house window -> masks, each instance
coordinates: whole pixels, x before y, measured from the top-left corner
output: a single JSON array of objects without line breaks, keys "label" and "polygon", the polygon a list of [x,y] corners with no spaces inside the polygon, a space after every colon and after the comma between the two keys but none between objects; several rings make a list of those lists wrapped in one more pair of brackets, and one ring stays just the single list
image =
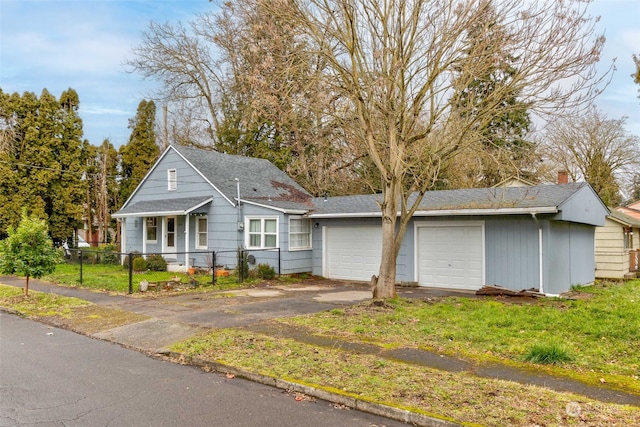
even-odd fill
[{"label": "house window", "polygon": [[146,220],[146,238],[147,242],[154,243],[158,242],[157,241],[157,218],[155,217],[147,217]]},{"label": "house window", "polygon": [[176,169],[170,169],[166,172],[168,172],[168,191],[176,191],[177,189],[177,173]]},{"label": "house window", "polygon": [[208,235],[208,221],[206,216],[201,216],[196,218],[196,243],[195,247],[198,249],[207,249]]},{"label": "house window", "polygon": [[290,217],[289,222],[289,249],[294,250],[311,249],[311,222],[309,218],[294,217]]},{"label": "house window", "polygon": [[278,247],[278,222],[277,218],[246,218],[248,232],[246,235],[246,245],[250,248],[274,248]]},{"label": "house window", "polygon": [[624,249],[632,249],[633,247],[633,233],[632,228],[628,227],[624,227]]}]

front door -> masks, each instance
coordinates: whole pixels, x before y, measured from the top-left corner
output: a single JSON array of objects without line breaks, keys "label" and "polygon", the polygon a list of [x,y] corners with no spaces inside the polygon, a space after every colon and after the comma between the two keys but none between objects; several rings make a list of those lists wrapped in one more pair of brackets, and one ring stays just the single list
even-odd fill
[{"label": "front door", "polygon": [[168,252],[168,257],[175,258],[176,246],[176,217],[165,217],[165,236],[164,252]]}]

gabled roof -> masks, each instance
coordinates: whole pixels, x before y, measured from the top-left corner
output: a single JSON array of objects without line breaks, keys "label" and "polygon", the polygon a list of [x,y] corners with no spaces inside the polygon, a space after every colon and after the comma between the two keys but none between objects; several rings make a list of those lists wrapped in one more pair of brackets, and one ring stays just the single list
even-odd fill
[{"label": "gabled roof", "polygon": [[620,208],[615,208],[617,209],[612,210],[609,216],[609,218],[625,226],[630,227],[640,227],[640,219],[629,215],[624,211],[616,210]]},{"label": "gabled roof", "polygon": [[[572,183],[559,185],[553,184],[525,187],[504,187],[484,189],[473,189],[430,191],[426,193],[421,202],[415,216],[474,215],[526,214],[559,213],[563,205],[569,201],[576,193],[587,190],[594,193],[595,199],[599,199],[587,183]],[[382,195],[361,195],[326,198],[314,198],[315,209],[308,215],[313,218],[346,217],[380,217],[381,213],[378,204],[382,199]],[[600,200],[602,211],[608,213],[607,209]],[[415,194],[410,200],[415,200]]]},{"label": "gabled roof", "polygon": [[163,153],[120,210],[113,217],[139,216],[156,214],[160,215],[175,214],[183,214],[190,211],[188,206],[191,201],[211,197],[210,195],[197,198],[181,199],[174,199],[180,206],[176,209],[168,208],[171,199],[164,198],[153,201],[147,201],[130,204],[135,200],[135,195],[145,183],[147,179],[169,153],[174,152],[184,159],[208,184],[233,206],[237,203],[239,185],[241,201],[284,212],[305,214],[311,207],[311,195],[286,174],[267,160],[220,153],[216,151],[184,146],[170,145]]},{"label": "gabled roof", "polygon": [[238,182],[240,187],[240,199],[280,210],[284,208],[307,211],[310,207],[312,196],[284,172],[267,160],[220,153],[215,151],[183,146],[173,146],[169,148],[174,150],[196,169],[200,174],[230,202],[238,199]]}]

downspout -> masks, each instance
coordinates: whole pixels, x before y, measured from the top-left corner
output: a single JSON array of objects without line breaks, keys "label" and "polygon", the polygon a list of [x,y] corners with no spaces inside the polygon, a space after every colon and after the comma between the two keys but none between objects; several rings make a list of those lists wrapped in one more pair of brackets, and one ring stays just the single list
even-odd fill
[{"label": "downspout", "polygon": [[535,213],[531,213],[532,217],[538,228],[539,261],[539,292],[544,295],[543,276],[543,230],[542,226],[538,220]]}]

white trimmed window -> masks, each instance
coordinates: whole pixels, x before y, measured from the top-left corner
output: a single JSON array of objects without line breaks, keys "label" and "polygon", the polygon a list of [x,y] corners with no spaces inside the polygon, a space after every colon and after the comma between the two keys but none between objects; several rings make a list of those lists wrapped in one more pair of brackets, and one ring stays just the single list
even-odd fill
[{"label": "white trimmed window", "polygon": [[264,218],[246,217],[245,222],[246,238],[245,243],[248,248],[278,248],[278,221],[277,217],[271,218]]},{"label": "white trimmed window", "polygon": [[298,250],[311,249],[312,245],[311,234],[311,219],[293,216],[289,218],[289,250]]},{"label": "white trimmed window", "polygon": [[168,191],[176,191],[177,189],[177,170],[175,169],[168,169],[167,171],[168,185]]},{"label": "white trimmed window", "polygon": [[208,235],[208,221],[206,216],[197,216],[196,219],[196,246],[195,244],[196,249],[207,249]]},{"label": "white trimmed window", "polygon": [[146,233],[146,238],[147,242],[152,243],[157,243],[157,217],[148,217],[145,219]]}]

